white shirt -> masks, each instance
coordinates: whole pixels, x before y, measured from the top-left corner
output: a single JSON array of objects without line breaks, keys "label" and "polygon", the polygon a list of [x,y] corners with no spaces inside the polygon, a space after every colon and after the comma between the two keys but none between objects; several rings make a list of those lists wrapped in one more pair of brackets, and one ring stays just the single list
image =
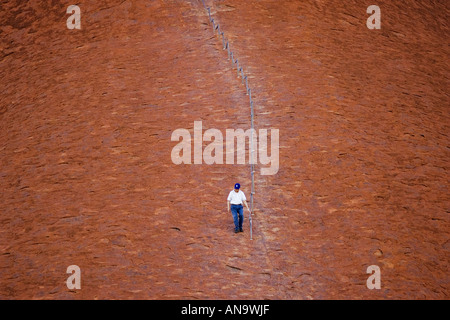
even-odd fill
[{"label": "white shirt", "polygon": [[237,192],[236,193],[233,189],[229,194],[228,199],[226,200],[230,201],[231,204],[242,204],[246,199],[245,194],[240,190]]}]

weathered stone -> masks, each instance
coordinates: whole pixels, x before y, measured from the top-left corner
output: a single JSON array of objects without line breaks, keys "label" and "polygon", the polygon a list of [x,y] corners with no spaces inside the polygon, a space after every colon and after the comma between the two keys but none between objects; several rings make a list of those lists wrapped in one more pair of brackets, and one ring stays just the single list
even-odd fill
[{"label": "weathered stone", "polygon": [[[192,129],[193,122],[201,120],[205,129],[250,128],[250,112],[245,88],[228,61],[220,38],[213,37],[207,14],[199,1],[139,1],[77,2],[81,9],[81,30],[67,30],[62,2],[30,1],[6,1],[0,13],[0,125],[0,184],[2,188],[0,195],[0,299],[283,299],[362,298],[367,299],[448,298],[449,233],[448,160],[448,51],[445,40],[448,27],[448,5],[428,2],[381,1],[381,30],[366,29],[366,7],[358,1],[223,1],[211,11],[247,75],[255,106],[255,128],[280,128],[280,170],[274,177],[257,175],[253,241],[249,241],[248,216],[245,212],[244,233],[234,234],[232,218],[226,211],[226,196],[237,180],[248,195],[250,190],[250,169],[248,165],[174,165],[171,161],[171,133],[178,128]],[[377,264],[381,269],[381,290],[366,289],[366,267]],[[68,290],[65,283],[69,264],[81,267],[81,290]]]}]

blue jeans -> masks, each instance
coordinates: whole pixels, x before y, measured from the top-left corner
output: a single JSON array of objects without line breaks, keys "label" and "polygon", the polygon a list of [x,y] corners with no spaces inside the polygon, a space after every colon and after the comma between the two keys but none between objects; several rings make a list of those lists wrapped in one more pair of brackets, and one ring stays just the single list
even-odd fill
[{"label": "blue jeans", "polygon": [[231,204],[231,211],[233,218],[235,226],[235,230],[243,229],[242,228],[244,218],[243,211],[243,207],[244,206],[240,205]]}]

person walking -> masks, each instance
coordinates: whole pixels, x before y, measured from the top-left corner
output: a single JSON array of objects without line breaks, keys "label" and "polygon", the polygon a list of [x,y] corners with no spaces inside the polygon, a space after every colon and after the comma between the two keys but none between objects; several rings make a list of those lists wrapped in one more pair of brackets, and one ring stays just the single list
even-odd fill
[{"label": "person walking", "polygon": [[240,184],[236,183],[233,190],[229,193],[227,200],[227,204],[228,212],[230,212],[230,208],[233,217],[235,228],[235,233],[243,232],[243,222],[244,218],[243,211],[243,203],[247,208],[250,213],[250,210],[247,204],[246,199],[244,192],[240,190]]}]

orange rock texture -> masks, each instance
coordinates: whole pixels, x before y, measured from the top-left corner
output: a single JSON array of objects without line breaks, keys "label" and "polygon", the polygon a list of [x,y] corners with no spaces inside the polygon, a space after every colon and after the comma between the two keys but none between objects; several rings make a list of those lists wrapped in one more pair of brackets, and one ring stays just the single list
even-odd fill
[{"label": "orange rock texture", "polygon": [[[245,210],[244,233],[234,234],[231,215],[226,210],[226,197],[236,181],[250,197],[250,166],[234,164],[173,164],[171,133],[180,127],[193,131],[194,121],[202,121],[204,130],[250,128],[249,98],[212,27],[201,0],[107,1],[77,1],[81,11],[81,30],[69,30],[66,25],[68,1],[8,1],[0,6],[0,186],[0,299],[449,299],[449,112],[449,59],[448,32],[449,3],[445,1],[341,1],[247,0],[206,1],[246,74],[253,94],[256,129],[280,129],[280,168],[276,175],[260,175],[261,164],[256,165],[253,240],[249,236],[248,214]],[[66,288],[66,268],[72,264],[81,267],[81,290]],[[366,25],[368,5],[381,7],[381,30],[369,30]],[[368,290],[366,268],[375,264],[381,269],[381,289]]]}]

